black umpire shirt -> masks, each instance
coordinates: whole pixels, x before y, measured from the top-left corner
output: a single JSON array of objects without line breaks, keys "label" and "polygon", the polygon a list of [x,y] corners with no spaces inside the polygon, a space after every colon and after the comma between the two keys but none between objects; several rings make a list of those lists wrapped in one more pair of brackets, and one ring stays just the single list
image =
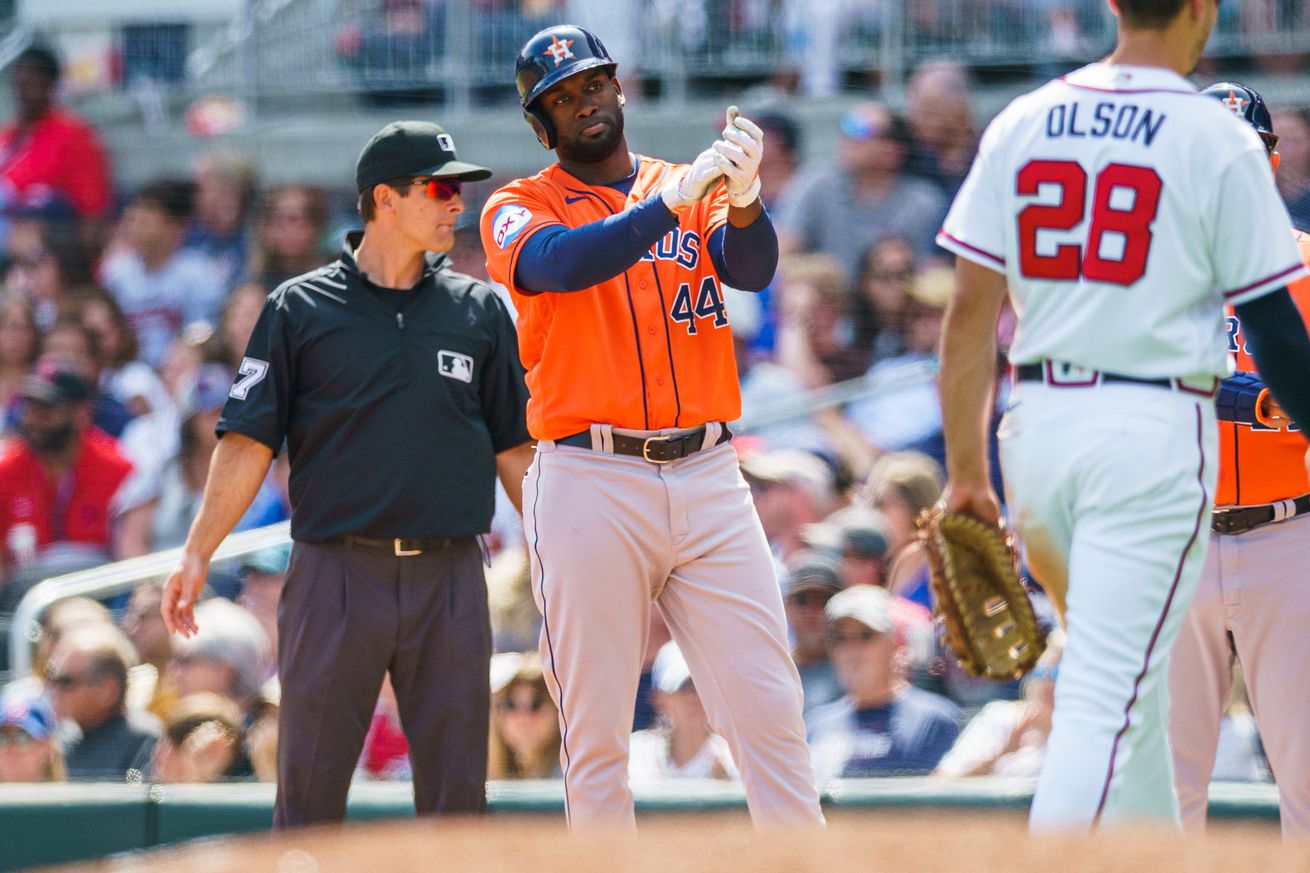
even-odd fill
[{"label": "black umpire shirt", "polygon": [[477,535],[488,530],[494,504],[495,454],[529,441],[525,418],[527,392],[513,323],[502,301],[485,284],[451,270],[445,256],[432,257],[419,283],[407,293],[383,290],[361,275],[351,255],[280,285],[265,302],[216,430],[243,434],[278,451],[286,440],[291,464],[292,538],[318,543],[346,534],[386,539]]}]

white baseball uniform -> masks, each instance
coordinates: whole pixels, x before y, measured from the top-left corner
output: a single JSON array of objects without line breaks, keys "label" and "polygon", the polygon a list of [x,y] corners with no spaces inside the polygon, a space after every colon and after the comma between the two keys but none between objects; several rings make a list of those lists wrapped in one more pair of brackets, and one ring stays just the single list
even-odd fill
[{"label": "white baseball uniform", "polygon": [[937,241],[957,255],[1006,275],[1019,323],[1011,354],[1017,381],[999,433],[1009,510],[1031,568],[1063,613],[1069,636],[1057,683],[1053,728],[1031,815],[1033,829],[1088,827],[1096,822],[1144,817],[1178,820],[1167,737],[1166,660],[1201,570],[1216,473],[1214,386],[1227,371],[1223,303],[1241,304],[1280,287],[1304,272],[1262,145],[1254,132],[1176,73],[1161,68],[1092,64],[1015,100],[991,124]]}]

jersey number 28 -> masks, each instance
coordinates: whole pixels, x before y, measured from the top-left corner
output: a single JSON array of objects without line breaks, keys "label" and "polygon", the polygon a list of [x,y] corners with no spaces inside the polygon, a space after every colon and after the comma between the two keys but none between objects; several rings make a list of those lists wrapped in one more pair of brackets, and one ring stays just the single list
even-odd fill
[{"label": "jersey number 28", "polygon": [[[1022,196],[1037,196],[1041,185],[1057,185],[1061,192],[1055,204],[1031,204],[1018,215],[1018,237],[1021,274],[1029,278],[1076,281],[1081,278],[1128,287],[1144,276],[1152,240],[1151,225],[1157,215],[1163,184],[1154,168],[1118,163],[1109,164],[1095,177],[1092,208],[1085,244],[1065,243],[1057,245],[1053,254],[1038,254],[1037,245],[1038,231],[1070,231],[1083,223],[1089,188],[1088,174],[1078,162],[1062,160],[1031,160],[1017,173],[1017,193]],[[1102,255],[1102,245],[1109,233],[1122,238],[1121,257],[1114,259]],[[1131,195],[1131,205],[1122,203]]]}]

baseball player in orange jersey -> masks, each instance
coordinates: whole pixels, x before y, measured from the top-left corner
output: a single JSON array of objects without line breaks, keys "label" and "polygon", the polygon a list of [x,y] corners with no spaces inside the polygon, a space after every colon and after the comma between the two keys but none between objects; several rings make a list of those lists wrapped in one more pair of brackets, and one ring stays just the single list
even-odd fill
[{"label": "baseball player in orange jersey", "polygon": [[[1283,833],[1310,837],[1310,748],[1302,739],[1310,720],[1310,697],[1294,684],[1293,671],[1310,663],[1310,601],[1300,594],[1308,580],[1305,562],[1310,552],[1310,480],[1307,475],[1305,441],[1269,401],[1251,356],[1236,313],[1227,312],[1229,351],[1235,356],[1237,373],[1224,383],[1219,402],[1219,479],[1211,525],[1210,545],[1195,598],[1185,619],[1172,656],[1169,681],[1171,701],[1170,735],[1183,826],[1199,830],[1206,822],[1208,784],[1215,761],[1222,711],[1231,689],[1233,658],[1239,660],[1270,764],[1278,784]],[[1220,83],[1205,90],[1257,129],[1277,169],[1277,140],[1266,105],[1256,91],[1234,83]],[[1287,287],[1303,316],[1310,311],[1310,279],[1301,278]],[[1303,260],[1310,265],[1310,236],[1298,231],[1294,234]]]},{"label": "baseball player in orange jersey", "polygon": [[538,454],[525,480],[525,523],[534,595],[544,618],[540,644],[549,687],[560,711],[566,811],[571,828],[632,828],[635,814],[627,777],[632,714],[652,604],[657,606],[686,659],[713,729],[728,740],[756,825],[820,826],[823,822],[803,728],[801,684],[789,654],[782,601],[766,541],[724,423],[740,416],[739,388],[721,285],[757,291],[770,281],[777,261],[777,237],[758,199],[763,133],[732,110],[721,138],[687,167],[629,152],[623,129],[623,93],[614,62],[595,35],[575,26],[557,26],[538,33],[520,50],[515,73],[524,111],[543,145],[557,151],[558,163],[496,191],[482,211],[482,234],[490,274],[513,293],[530,398],[527,416]]}]

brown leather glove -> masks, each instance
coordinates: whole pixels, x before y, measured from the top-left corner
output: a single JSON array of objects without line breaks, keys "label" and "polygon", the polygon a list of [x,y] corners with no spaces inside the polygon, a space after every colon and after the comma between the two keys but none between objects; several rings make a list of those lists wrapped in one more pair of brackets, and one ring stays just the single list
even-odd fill
[{"label": "brown leather glove", "polygon": [[1000,681],[1019,677],[1031,670],[1046,647],[1030,598],[1018,572],[1018,558],[1010,535],[1003,526],[992,526],[969,515],[945,513],[940,506],[925,509],[917,519],[918,537],[928,555],[935,613],[943,626],[944,637],[966,672]]}]

